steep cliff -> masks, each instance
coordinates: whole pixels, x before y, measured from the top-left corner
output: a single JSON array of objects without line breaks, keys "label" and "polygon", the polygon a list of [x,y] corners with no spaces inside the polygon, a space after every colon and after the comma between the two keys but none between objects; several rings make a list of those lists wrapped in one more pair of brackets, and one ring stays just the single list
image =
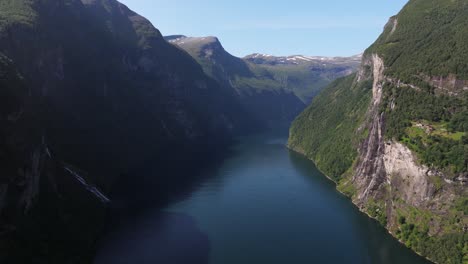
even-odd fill
[{"label": "steep cliff", "polygon": [[[410,248],[438,263],[463,263],[467,262],[468,240],[466,233],[468,226],[467,206],[468,144],[467,136],[468,90],[466,86],[468,53],[468,4],[464,1],[433,1],[411,0],[397,16],[391,18],[378,40],[365,52],[360,70],[355,77],[341,80],[325,90],[292,125],[289,146],[313,159],[322,170],[338,183],[338,188],[350,197],[359,208],[375,218],[393,234]],[[356,91],[363,92],[359,96]]]},{"label": "steep cliff", "polygon": [[[165,41],[158,30],[148,21],[115,0],[0,0],[0,259],[1,263],[81,263],[91,257],[96,235],[100,230],[106,206],[113,199],[109,195],[115,180],[150,161],[154,167],[175,165],[174,159],[197,162],[208,156],[218,147],[227,146],[231,137],[255,129],[255,125],[232,94],[206,75],[196,61],[184,52]],[[153,181],[164,181],[165,175]]]}]

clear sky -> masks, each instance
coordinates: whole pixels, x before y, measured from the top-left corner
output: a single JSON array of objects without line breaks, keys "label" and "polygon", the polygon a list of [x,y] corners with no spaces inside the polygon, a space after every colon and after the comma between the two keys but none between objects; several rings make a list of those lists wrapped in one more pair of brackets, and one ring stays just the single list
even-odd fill
[{"label": "clear sky", "polygon": [[237,56],[242,56],[253,53],[265,53],[275,55],[298,55],[347,56],[361,53],[378,37],[389,17],[398,13],[408,0],[234,0],[230,1],[220,0],[119,0],[130,8],[149,19],[164,35],[180,34],[190,36],[217,36],[229,52]]}]

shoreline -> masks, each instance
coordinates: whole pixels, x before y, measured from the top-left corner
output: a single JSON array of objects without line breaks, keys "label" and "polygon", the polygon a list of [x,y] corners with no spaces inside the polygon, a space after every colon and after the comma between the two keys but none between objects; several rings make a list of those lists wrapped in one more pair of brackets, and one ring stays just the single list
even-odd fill
[{"label": "shoreline", "polygon": [[407,247],[405,243],[401,240],[396,237],[387,227],[380,224],[376,218],[371,216],[370,214],[359,207],[353,200],[353,199],[342,192],[338,189],[338,183],[330,177],[319,168],[318,167],[314,160],[309,158],[309,157],[302,152],[293,148],[292,148],[287,144],[285,144],[285,147],[289,150],[301,155],[313,163],[317,170],[321,172],[328,180],[332,181],[335,185],[335,190],[340,194],[344,196],[350,201],[352,205],[358,209],[359,211],[375,221],[382,227],[386,230],[389,235],[390,235],[397,241],[405,247],[413,252],[419,256],[430,262],[436,264],[440,264],[433,260],[428,257],[423,255],[419,252],[416,251],[411,248]]}]

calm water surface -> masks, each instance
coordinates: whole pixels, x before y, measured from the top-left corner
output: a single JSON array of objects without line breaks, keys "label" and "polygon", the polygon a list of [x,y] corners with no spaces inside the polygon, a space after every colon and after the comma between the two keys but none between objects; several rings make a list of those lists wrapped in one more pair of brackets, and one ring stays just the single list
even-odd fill
[{"label": "calm water surface", "polygon": [[114,216],[115,224],[101,244],[95,263],[100,264],[140,263],[145,264],[290,264],[322,263],[331,264],[353,263],[360,264],[370,263],[383,264],[425,264],[429,263],[401,245],[374,221],[358,211],[349,200],[337,192],[333,183],[327,180],[310,161],[295,153],[288,151],[284,146],[287,138],[263,136],[259,136],[243,140],[234,147],[232,154],[223,161],[221,165],[205,172],[206,177],[191,188],[182,188],[180,197],[162,208],[158,206],[145,212]]}]

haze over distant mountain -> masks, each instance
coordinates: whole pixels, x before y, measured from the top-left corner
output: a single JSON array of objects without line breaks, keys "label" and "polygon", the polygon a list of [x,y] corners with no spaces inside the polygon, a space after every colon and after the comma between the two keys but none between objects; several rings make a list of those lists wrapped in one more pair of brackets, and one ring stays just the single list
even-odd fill
[{"label": "haze over distant mountain", "polygon": [[269,127],[280,124],[289,124],[313,97],[328,84],[335,79],[350,74],[357,69],[360,62],[360,56],[344,58],[304,57],[306,56],[276,57],[268,55],[254,54],[242,58],[238,58],[228,53],[216,37],[188,37],[180,35],[165,37],[167,41],[185,50],[200,63],[207,74],[211,76],[226,87],[230,87],[238,93],[240,101],[246,108],[250,112],[260,120],[268,123]]},{"label": "haze over distant mountain", "polygon": [[294,122],[290,132],[289,147],[314,160],[319,168],[338,183],[338,188],[352,199],[359,208],[375,218],[408,247],[438,263],[466,263],[468,248],[467,226],[468,222],[468,102],[468,2],[461,0],[411,0],[398,15],[391,18],[380,37],[364,54],[361,67],[358,73],[338,80],[325,89]]}]

